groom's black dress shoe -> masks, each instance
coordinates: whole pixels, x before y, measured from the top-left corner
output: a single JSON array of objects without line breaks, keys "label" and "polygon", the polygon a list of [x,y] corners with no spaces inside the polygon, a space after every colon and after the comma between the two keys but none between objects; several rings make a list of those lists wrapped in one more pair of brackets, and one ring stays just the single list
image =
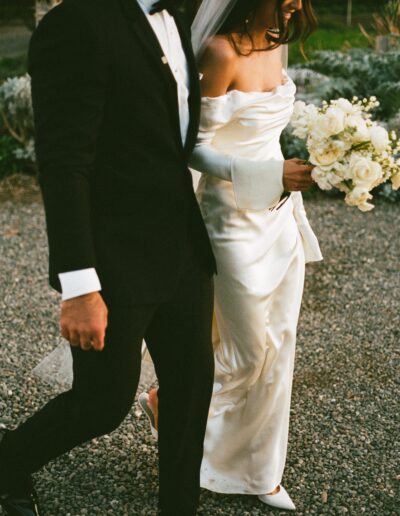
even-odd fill
[{"label": "groom's black dress shoe", "polygon": [[[4,494],[0,492],[0,505],[7,516],[40,516],[38,505],[38,501],[36,493],[33,487],[32,479],[29,476],[28,479],[19,486],[14,489],[10,493]],[[0,424],[0,444],[7,430]]]}]

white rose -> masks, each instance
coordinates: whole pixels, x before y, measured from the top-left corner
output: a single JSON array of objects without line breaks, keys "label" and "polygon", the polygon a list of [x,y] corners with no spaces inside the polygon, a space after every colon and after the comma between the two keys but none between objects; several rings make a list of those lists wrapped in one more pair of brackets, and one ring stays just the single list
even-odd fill
[{"label": "white rose", "polygon": [[321,131],[327,136],[332,136],[338,134],[344,130],[345,126],[345,116],[344,112],[340,109],[335,107],[329,107],[324,115],[321,117],[320,126]]},{"label": "white rose", "polygon": [[363,212],[371,211],[375,207],[370,203],[367,202],[372,199],[372,196],[366,188],[362,187],[355,187],[352,191],[347,194],[345,199],[346,203],[350,206],[355,206],[359,208]]},{"label": "white rose", "polygon": [[380,152],[386,150],[389,144],[389,136],[388,131],[384,128],[380,126],[374,126],[370,128],[370,136],[372,143],[377,151]]},{"label": "white rose", "polygon": [[337,141],[329,141],[319,144],[315,142],[311,141],[308,149],[310,153],[310,162],[315,165],[321,167],[331,167],[338,161],[344,157],[346,149],[343,142]]},{"label": "white rose", "polygon": [[368,158],[358,154],[355,154],[351,157],[349,165],[353,183],[359,187],[364,187],[369,190],[370,190],[378,184],[382,177],[382,168],[380,164]]},{"label": "white rose", "polygon": [[359,116],[352,115],[347,118],[346,126],[353,128],[357,131],[352,135],[352,139],[354,143],[359,143],[366,142],[370,141],[371,136],[367,124],[365,120]]},{"label": "white rose", "polygon": [[391,179],[392,183],[392,186],[394,190],[398,190],[400,187],[400,172],[396,173]]}]

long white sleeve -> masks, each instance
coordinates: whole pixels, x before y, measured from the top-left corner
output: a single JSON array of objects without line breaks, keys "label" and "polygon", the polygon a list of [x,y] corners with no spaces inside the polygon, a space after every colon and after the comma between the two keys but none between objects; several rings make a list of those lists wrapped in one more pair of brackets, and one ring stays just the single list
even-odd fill
[{"label": "long white sleeve", "polygon": [[101,285],[96,270],[93,268],[86,269],[67,272],[58,274],[62,289],[62,299],[63,301],[101,290]]},{"label": "long white sleeve", "polygon": [[213,143],[216,132],[232,119],[232,107],[229,96],[213,98],[206,97],[202,99],[202,110],[200,128],[197,143],[190,160],[190,166],[202,174],[207,174],[232,183],[238,210],[260,211],[272,207],[278,203],[284,190],[283,183],[283,160],[268,160],[262,161],[230,155],[220,151]]},{"label": "long white sleeve", "polygon": [[212,144],[199,141],[195,148],[190,161],[190,166],[199,172],[217,177],[226,181],[232,182],[238,209],[243,210],[252,210],[256,211],[268,209],[278,203],[284,190],[283,183],[283,161],[277,160],[257,161],[245,158],[231,156],[218,151]]}]

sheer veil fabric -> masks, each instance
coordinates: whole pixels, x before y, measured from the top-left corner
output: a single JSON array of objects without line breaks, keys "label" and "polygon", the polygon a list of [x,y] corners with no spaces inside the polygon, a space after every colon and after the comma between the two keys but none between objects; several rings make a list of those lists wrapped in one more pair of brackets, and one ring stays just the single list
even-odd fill
[{"label": "sheer veil fabric", "polygon": [[192,24],[192,42],[194,53],[198,59],[204,51],[210,38],[215,36],[232,10],[236,3],[236,0],[203,0],[201,5]]}]

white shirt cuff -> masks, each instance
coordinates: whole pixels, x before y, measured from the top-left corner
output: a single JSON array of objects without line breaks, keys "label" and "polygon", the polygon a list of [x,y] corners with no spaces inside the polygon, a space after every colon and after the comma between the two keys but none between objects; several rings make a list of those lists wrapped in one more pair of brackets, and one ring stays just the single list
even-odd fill
[{"label": "white shirt cuff", "polygon": [[62,299],[63,301],[101,290],[101,285],[96,270],[93,268],[85,269],[62,273],[58,274],[62,289]]},{"label": "white shirt cuff", "polygon": [[255,161],[245,158],[235,157],[232,162],[232,180],[237,207],[241,210],[258,211],[267,209],[276,205],[279,201],[284,191],[283,182],[283,172],[284,160]]}]

